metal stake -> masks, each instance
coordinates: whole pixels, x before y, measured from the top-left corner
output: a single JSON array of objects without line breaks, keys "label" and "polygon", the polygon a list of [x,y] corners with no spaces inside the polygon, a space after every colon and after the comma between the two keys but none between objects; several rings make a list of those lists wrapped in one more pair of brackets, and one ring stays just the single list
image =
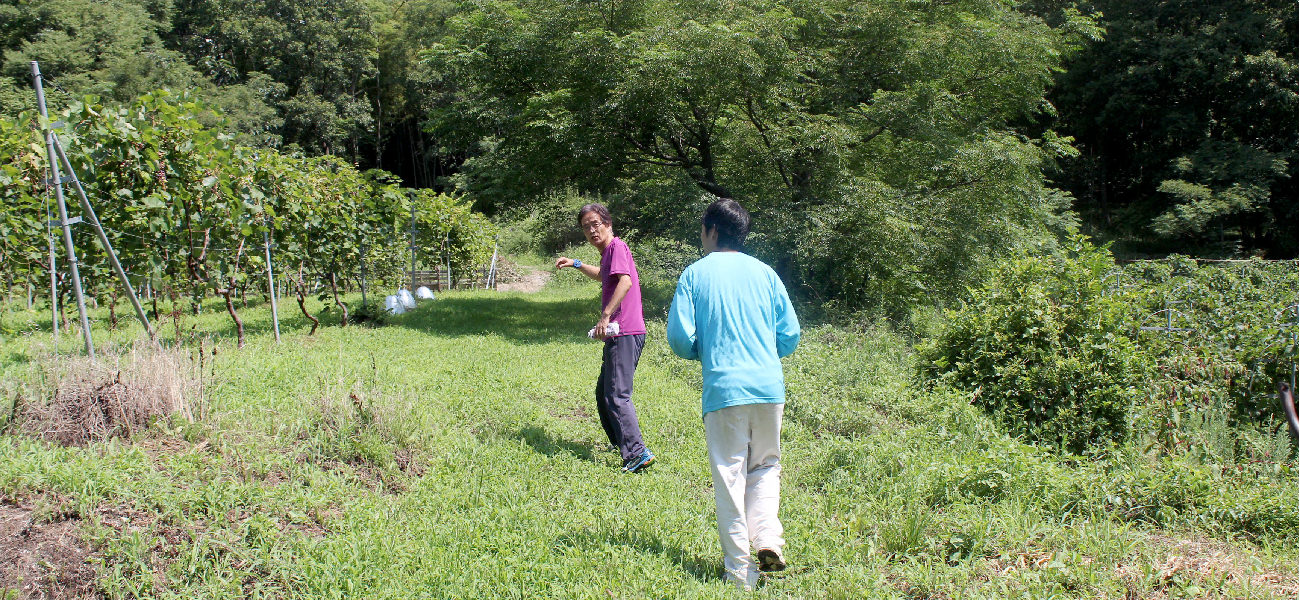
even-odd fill
[{"label": "metal stake", "polygon": [[48,114],[43,89],[42,78],[37,61],[32,61],[30,65],[37,97],[39,110],[43,120],[42,126],[45,136],[46,147],[59,215],[59,220],[61,227],[79,312],[86,352],[89,357],[94,358],[95,354],[79,271],[70,229],[57,161],[53,132],[48,123]]},{"label": "metal stake", "polygon": [[138,318],[148,334],[150,339],[156,341],[156,335],[148,320],[144,310],[135,291],[126,274],[82,186],[61,144],[56,135],[51,134],[53,146],[56,151],[61,162],[69,174],[70,180],[78,194],[81,206],[86,217],[95,230],[101,243],[104,247],[114,270],[125,289]]},{"label": "metal stake", "polygon": [[47,197],[46,202],[47,236],[49,259],[49,264],[51,299],[52,333],[57,348],[59,333],[58,295],[55,238],[52,227],[52,221],[49,208],[49,202]]},{"label": "metal stake", "polygon": [[361,243],[361,291],[363,298],[363,306],[367,305],[367,282],[366,259],[367,245],[364,240]]},{"label": "metal stake", "polygon": [[274,327],[275,341],[280,344],[280,329],[278,319],[278,311],[276,298],[275,281],[273,273],[269,237],[268,233],[265,229],[263,232],[266,260],[268,283],[271,301],[271,305]]},{"label": "metal stake", "polygon": [[410,242],[411,260],[411,277],[410,290],[414,293],[415,283],[415,270],[416,258],[415,254],[416,250],[415,237],[415,199],[411,198]]}]

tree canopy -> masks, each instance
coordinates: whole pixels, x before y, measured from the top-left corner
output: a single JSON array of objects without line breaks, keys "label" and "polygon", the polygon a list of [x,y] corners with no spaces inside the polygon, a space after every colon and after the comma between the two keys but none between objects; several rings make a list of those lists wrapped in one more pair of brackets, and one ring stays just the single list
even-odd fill
[{"label": "tree canopy", "polygon": [[756,214],[756,251],[775,262],[810,295],[856,307],[886,303],[898,309],[929,294],[950,294],[978,269],[980,259],[1018,246],[1050,245],[1055,233],[1069,226],[1066,198],[1043,185],[1042,168],[1073,152],[1067,140],[1048,130],[1034,138],[1014,126],[1046,108],[1044,97],[1062,58],[1097,33],[1090,18],[1074,13],[1055,29],[1002,3],[967,1],[932,4],[901,2],[639,2],[609,6],[497,1],[480,3],[450,20],[448,37],[425,53],[426,65],[439,76],[444,98],[429,116],[435,135],[461,140],[466,160],[454,181],[490,211],[566,185],[610,196],[635,215],[637,226],[688,235],[704,195],[736,197]]},{"label": "tree canopy", "polygon": [[[1135,240],[1135,249],[1158,252],[1172,249],[1221,255],[1263,253],[1275,257],[1295,256],[1297,233],[1297,4],[1275,0],[1194,2],[1184,1],[1136,2],[1117,0],[1094,0],[1083,4],[1085,10],[1097,12],[1106,31],[1104,43],[1092,44],[1066,63],[1051,97],[1061,112],[1057,126],[1074,134],[1082,156],[1068,164],[1059,179],[1078,198],[1077,209],[1104,235]],[[1049,16],[1059,3],[1040,3],[1036,10]]]},{"label": "tree canopy", "polygon": [[849,0],[615,0],[596,2],[557,0],[280,0],[252,4],[228,0],[0,0],[0,115],[32,109],[28,61],[40,60],[55,111],[83,101],[124,106],[157,89],[184,91],[204,100],[203,125],[232,135],[238,146],[341,158],[361,170],[383,168],[413,187],[455,193],[492,216],[529,213],[569,193],[608,202],[631,237],[693,239],[698,211],[711,197],[734,196],[756,214],[751,251],[774,264],[800,294],[848,310],[870,309],[897,315],[918,302],[943,302],[981,277],[990,262],[1018,250],[1049,252],[1074,229],[1118,242],[1120,252],[1296,256],[1296,6],[1278,0],[1239,2],[1028,0],[1022,3],[979,0],[854,2]]}]

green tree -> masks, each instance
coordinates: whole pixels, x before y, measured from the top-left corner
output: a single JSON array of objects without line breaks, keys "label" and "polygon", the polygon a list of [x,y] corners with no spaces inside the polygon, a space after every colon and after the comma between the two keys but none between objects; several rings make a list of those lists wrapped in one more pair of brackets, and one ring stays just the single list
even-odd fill
[{"label": "green tree", "polygon": [[445,92],[429,115],[430,128],[468,156],[455,182],[490,212],[572,186],[581,192],[611,197],[636,216],[633,225],[650,233],[690,231],[702,194],[737,197],[759,217],[753,250],[774,262],[804,293],[851,309],[878,308],[894,314],[922,298],[950,295],[978,275],[983,259],[1019,246],[1047,244],[1071,223],[1060,215],[1066,198],[1044,186],[1042,172],[1055,158],[1073,153],[1068,141],[1049,131],[1033,139],[1015,127],[1045,108],[1044,96],[1063,57],[1096,32],[1090,19],[1075,13],[1055,29],[1002,3],[977,1],[860,3],[841,0],[728,3],[646,1],[576,6],[500,0],[480,3],[448,21],[449,36],[426,52],[426,64]]},{"label": "green tree", "polygon": [[[1266,0],[1197,2],[1174,0],[1151,2],[1089,0],[1082,8],[1100,13],[1107,36],[1069,61],[1051,97],[1061,112],[1058,127],[1075,136],[1082,156],[1068,163],[1058,179],[1076,195],[1078,209],[1094,230],[1126,240],[1125,246],[1140,252],[1180,251],[1221,255],[1260,253],[1278,257],[1296,256],[1297,211],[1297,5],[1293,2]],[[1028,8],[1051,19],[1062,2],[1035,2]]]},{"label": "green tree", "polygon": [[55,0],[39,3],[10,0],[0,3],[0,69],[5,81],[0,84],[0,114],[15,115],[19,110],[36,108],[32,90],[29,61],[39,61],[43,72],[52,83],[47,90],[51,105],[58,108],[90,92],[120,102],[128,102],[143,93],[164,87],[180,90],[199,86],[203,78],[187,64],[183,56],[163,46],[160,33],[170,27],[156,3],[137,0],[110,0],[99,2],[80,0]]},{"label": "green tree", "polygon": [[360,159],[361,144],[371,142],[375,118],[365,90],[375,75],[377,43],[368,6],[358,0],[335,0],[317,1],[285,0],[251,3],[228,0],[177,0],[169,38],[201,72],[220,86],[260,82],[259,74],[284,87],[261,94],[271,102],[283,124],[277,132],[285,144],[294,144],[312,153],[345,155],[355,161]]}]

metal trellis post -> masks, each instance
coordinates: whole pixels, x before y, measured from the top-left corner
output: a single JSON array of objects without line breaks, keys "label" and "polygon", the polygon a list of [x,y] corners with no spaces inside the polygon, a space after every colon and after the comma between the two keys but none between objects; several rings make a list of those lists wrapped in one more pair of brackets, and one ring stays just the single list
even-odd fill
[{"label": "metal trellis post", "polygon": [[67,178],[73,185],[78,194],[81,206],[84,214],[96,232],[101,243],[106,251],[112,267],[126,290],[128,299],[132,304],[138,318],[144,327],[151,340],[156,340],[156,335],[148,320],[144,310],[135,291],[128,278],[107,236],[90,203],[82,185],[77,177],[65,152],[56,135],[51,133],[53,145],[62,164],[69,174]]},{"label": "metal trellis post", "polygon": [[270,296],[275,338],[276,342],[280,344],[280,328],[278,318],[278,311],[276,295],[276,283],[273,273],[271,252],[270,249],[270,241],[268,231],[264,230],[263,232],[267,271],[268,283],[269,288],[268,291]]},{"label": "metal trellis post", "polygon": [[71,224],[68,220],[66,204],[63,193],[55,148],[53,131],[49,123],[40,70],[37,62],[33,60],[30,64],[41,117],[51,175],[50,185],[54,186],[60,224],[74,289],[76,295],[79,313],[87,355],[94,359],[95,354],[76,256],[71,234]]},{"label": "metal trellis post", "polygon": [[411,270],[411,281],[409,289],[413,292],[415,288],[416,249],[415,238],[415,205],[414,198],[412,198],[411,210],[410,233]]},{"label": "metal trellis post", "polygon": [[[49,205],[48,196],[45,201],[46,207],[47,240],[48,244],[51,300],[52,332],[56,347],[59,335],[59,323],[57,277],[57,268],[55,244],[55,239]],[[49,182],[54,180],[52,173]],[[47,194],[49,188],[47,185]]]}]

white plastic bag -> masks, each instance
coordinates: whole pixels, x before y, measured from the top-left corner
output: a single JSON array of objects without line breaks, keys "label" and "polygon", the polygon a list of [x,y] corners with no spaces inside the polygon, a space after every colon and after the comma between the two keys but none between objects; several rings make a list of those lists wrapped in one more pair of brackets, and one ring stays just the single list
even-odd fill
[{"label": "white plastic bag", "polygon": [[415,293],[416,298],[420,300],[434,300],[435,296],[433,292],[426,286],[420,286]]},{"label": "white plastic bag", "polygon": [[416,306],[416,302],[410,291],[403,289],[399,289],[397,295],[399,301],[405,309],[411,309]]},{"label": "white plastic bag", "polygon": [[385,297],[384,305],[387,312],[391,314],[402,314],[405,312],[405,308],[400,301],[397,295],[390,295]]}]

